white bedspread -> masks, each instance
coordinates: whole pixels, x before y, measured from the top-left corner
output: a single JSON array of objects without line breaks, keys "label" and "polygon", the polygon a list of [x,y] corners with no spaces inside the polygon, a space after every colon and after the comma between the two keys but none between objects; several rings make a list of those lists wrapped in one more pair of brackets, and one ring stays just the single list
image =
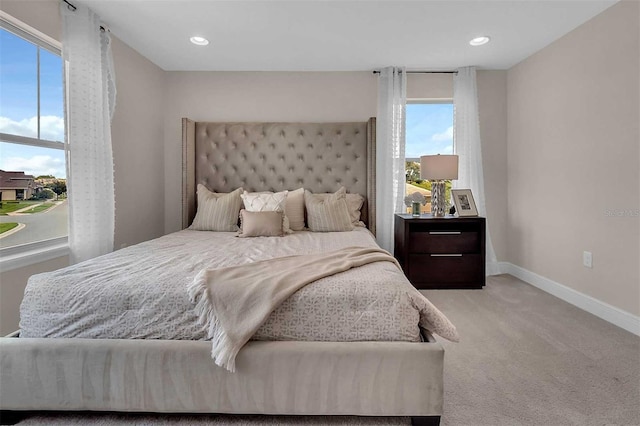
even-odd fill
[{"label": "white bedspread", "polygon": [[[281,256],[318,253],[354,246],[371,247],[377,245],[367,229],[360,228],[350,232],[332,233],[299,232],[279,238],[237,238],[234,233],[209,232],[185,230],[114,252],[110,254],[56,271],[32,276],[29,280],[22,305],[20,326],[22,337],[139,338],[197,340],[206,339],[207,329],[198,323],[198,317],[188,297],[187,287],[202,269],[239,265]],[[283,303],[253,337],[257,340],[373,341],[420,341],[419,326],[433,330],[425,315],[430,304],[407,280],[395,266],[388,262],[377,262],[319,280],[301,289]]]}]

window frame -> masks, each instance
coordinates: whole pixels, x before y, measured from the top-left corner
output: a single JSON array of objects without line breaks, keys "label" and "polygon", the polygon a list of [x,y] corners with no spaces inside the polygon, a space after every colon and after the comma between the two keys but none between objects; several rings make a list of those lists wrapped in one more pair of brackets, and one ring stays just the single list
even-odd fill
[{"label": "window frame", "polygon": [[[40,138],[41,127],[40,122],[40,49],[44,49],[62,58],[63,70],[63,87],[66,87],[66,63],[62,57],[62,44],[54,39],[22,22],[3,11],[0,11],[0,28],[5,30],[34,44],[38,47],[37,65],[38,69],[37,76],[37,118],[38,122],[37,129],[37,138],[4,133],[0,132],[0,142],[67,151],[66,141],[54,141]],[[69,255],[68,235],[65,236],[18,245],[0,248],[0,271],[3,272],[40,263]],[[64,120],[67,125],[66,108],[63,108]]]}]

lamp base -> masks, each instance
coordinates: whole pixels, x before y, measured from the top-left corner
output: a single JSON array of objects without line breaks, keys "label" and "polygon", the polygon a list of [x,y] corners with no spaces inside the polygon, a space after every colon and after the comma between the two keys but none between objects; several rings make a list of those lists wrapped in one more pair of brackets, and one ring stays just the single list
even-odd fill
[{"label": "lamp base", "polygon": [[445,180],[431,180],[431,212],[433,217],[445,217],[446,213],[445,184]]}]

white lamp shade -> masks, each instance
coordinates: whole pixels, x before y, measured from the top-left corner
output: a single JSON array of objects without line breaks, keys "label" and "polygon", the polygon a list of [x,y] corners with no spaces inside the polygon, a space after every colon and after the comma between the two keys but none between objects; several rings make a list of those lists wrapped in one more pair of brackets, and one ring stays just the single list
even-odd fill
[{"label": "white lamp shade", "polygon": [[458,178],[458,155],[427,155],[420,157],[421,165],[420,175],[422,179],[431,180],[454,180]]}]

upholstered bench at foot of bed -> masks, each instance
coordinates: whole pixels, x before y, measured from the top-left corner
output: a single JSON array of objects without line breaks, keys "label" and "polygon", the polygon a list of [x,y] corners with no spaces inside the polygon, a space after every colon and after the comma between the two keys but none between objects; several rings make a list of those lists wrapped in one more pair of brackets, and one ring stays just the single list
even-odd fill
[{"label": "upholstered bench at foot of bed", "polygon": [[75,411],[97,411],[310,415],[411,416],[420,424],[442,414],[444,349],[438,342],[413,343],[405,342],[249,342],[237,357],[237,373],[231,373],[215,365],[210,357],[211,343],[206,341],[0,338],[0,380],[3,390],[0,400],[0,407],[9,416],[12,411],[54,410]]}]

